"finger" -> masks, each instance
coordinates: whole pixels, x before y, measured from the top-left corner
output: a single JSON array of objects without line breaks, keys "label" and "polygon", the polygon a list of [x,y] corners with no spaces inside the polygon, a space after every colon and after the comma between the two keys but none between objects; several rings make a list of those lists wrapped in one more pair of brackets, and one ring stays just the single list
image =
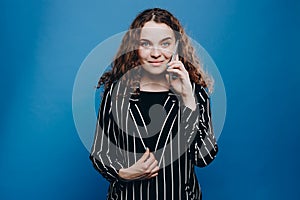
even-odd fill
[{"label": "finger", "polygon": [[147,174],[144,174],[140,175],[134,178],[133,180],[138,180],[147,179],[149,175]]},{"label": "finger", "polygon": [[144,178],[145,179],[150,179],[157,176],[158,174],[159,173],[156,173],[152,174]]},{"label": "finger", "polygon": [[158,166],[158,162],[155,158],[153,154],[153,157],[154,159],[152,163],[151,162],[147,170],[145,171],[148,172],[150,173],[150,175],[155,172],[157,172],[158,168],[159,170]]},{"label": "finger", "polygon": [[183,66],[183,63],[181,61],[177,61],[175,60],[168,63],[168,68],[171,67],[178,66],[176,65],[180,66]]},{"label": "finger", "polygon": [[179,61],[179,56],[180,55],[176,54],[175,59],[175,61]]},{"label": "finger", "polygon": [[149,157],[145,163],[146,169],[147,167],[147,172],[151,172],[151,170],[149,170],[149,168],[156,159],[155,158],[153,154],[151,153]]},{"label": "finger", "polygon": [[169,71],[169,70],[173,69],[177,69],[187,74],[188,74],[188,72],[185,68],[183,64],[180,62],[178,63],[174,63],[170,64],[170,65],[166,70],[168,73]]},{"label": "finger", "polygon": [[152,171],[157,167],[158,161],[156,160],[154,160],[151,164],[148,169],[150,171],[148,172],[154,173]]},{"label": "finger", "polygon": [[150,151],[149,148],[147,148],[145,153],[143,155],[139,160],[139,161],[144,162],[149,158]]},{"label": "finger", "polygon": [[154,177],[158,175],[158,173],[154,173],[156,174],[151,174],[145,177],[144,179],[149,179]]},{"label": "finger", "polygon": [[182,62],[178,61],[174,61],[176,62],[172,62],[168,64],[169,68],[168,66],[167,70],[170,69],[178,69],[182,71],[186,71],[187,73],[187,71],[184,66]]},{"label": "finger", "polygon": [[147,177],[148,179],[153,177],[157,176],[159,171],[159,167],[157,166],[156,166]]},{"label": "finger", "polygon": [[153,174],[149,177],[152,178],[158,175],[158,173],[154,173],[156,174]]},{"label": "finger", "polygon": [[184,77],[184,74],[181,70],[177,69],[171,69],[171,68],[167,70],[168,73],[169,71],[169,73],[177,76],[178,77]]},{"label": "finger", "polygon": [[158,173],[159,169],[160,169],[159,166],[155,166],[153,170],[152,169],[151,174],[156,173]]},{"label": "finger", "polygon": [[169,85],[170,83],[171,79],[170,81],[170,77],[169,73],[166,73],[165,76],[168,83]]}]

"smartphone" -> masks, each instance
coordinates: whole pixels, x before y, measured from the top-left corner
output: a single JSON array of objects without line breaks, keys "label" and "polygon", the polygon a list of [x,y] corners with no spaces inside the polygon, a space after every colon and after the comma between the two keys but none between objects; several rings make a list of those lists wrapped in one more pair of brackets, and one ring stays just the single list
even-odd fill
[{"label": "smartphone", "polygon": [[174,52],[173,53],[171,59],[171,61],[175,60],[176,53],[177,55],[179,41],[177,40],[175,44]]},{"label": "smartphone", "polygon": [[[179,41],[177,40],[175,44],[175,46],[174,50],[172,54],[171,61],[175,60],[176,55],[178,50],[178,45]],[[170,78],[174,79],[179,78],[177,76],[172,73],[169,74],[169,79],[172,79]]]}]

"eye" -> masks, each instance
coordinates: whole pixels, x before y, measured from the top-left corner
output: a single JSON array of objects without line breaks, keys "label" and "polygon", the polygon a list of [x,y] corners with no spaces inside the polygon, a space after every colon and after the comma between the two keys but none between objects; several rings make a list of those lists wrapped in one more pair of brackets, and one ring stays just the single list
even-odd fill
[{"label": "eye", "polygon": [[170,46],[170,42],[163,42],[162,45],[162,47],[166,47]]},{"label": "eye", "polygon": [[140,44],[140,46],[145,47],[149,47],[150,45],[151,44],[147,41],[141,41]]}]

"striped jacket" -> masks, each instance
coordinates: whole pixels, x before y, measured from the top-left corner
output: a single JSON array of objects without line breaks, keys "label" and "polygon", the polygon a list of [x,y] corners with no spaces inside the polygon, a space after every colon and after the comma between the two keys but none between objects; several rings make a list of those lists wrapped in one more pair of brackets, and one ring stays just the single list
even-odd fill
[{"label": "striped jacket", "polygon": [[122,179],[118,175],[119,169],[130,167],[140,158],[147,148],[145,142],[149,127],[145,123],[144,117],[141,113],[141,108],[139,102],[139,95],[135,93],[128,93],[131,95],[126,95],[129,91],[126,87],[122,87],[120,83],[115,83],[109,89],[105,90],[99,110],[95,134],[94,144],[91,151],[90,158],[95,168],[106,179],[110,182],[107,197],[108,200],[130,199],[152,200],[156,199],[161,200],[175,200],[202,199],[202,193],[193,166],[204,167],[211,163],[218,152],[218,148],[212,127],[210,104],[210,99],[205,89],[201,86],[193,83],[193,89],[197,103],[197,109],[194,111],[184,105],[180,97],[170,90],[167,95],[167,98],[164,100],[161,111],[165,110],[164,118],[157,128],[157,133],[153,137],[157,145],[151,149],[159,163],[160,170],[157,177],[145,180],[134,180],[130,181]]}]

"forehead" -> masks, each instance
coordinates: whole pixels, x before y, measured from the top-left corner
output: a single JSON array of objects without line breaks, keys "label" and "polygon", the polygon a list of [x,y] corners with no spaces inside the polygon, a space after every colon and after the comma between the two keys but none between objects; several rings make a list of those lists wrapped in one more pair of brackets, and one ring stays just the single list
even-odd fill
[{"label": "forehead", "polygon": [[152,41],[159,41],[165,38],[169,37],[173,38],[175,37],[174,32],[169,26],[163,23],[157,23],[153,21],[150,21],[146,23],[145,24],[141,30],[141,39],[146,39]]}]

